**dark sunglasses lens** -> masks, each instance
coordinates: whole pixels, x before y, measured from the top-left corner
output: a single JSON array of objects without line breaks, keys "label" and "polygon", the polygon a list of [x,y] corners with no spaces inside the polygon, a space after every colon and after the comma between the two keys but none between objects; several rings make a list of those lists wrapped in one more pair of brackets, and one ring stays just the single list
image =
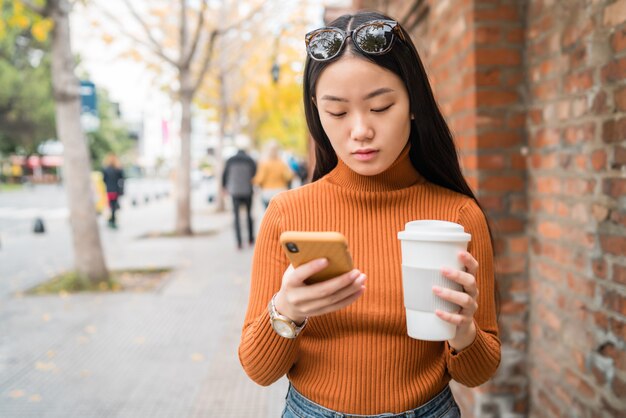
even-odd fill
[{"label": "dark sunglasses lens", "polygon": [[312,35],[309,42],[309,51],[312,58],[319,60],[325,60],[334,57],[340,50],[343,40],[342,34],[336,31],[328,30],[320,30],[320,31]]},{"label": "dark sunglasses lens", "polygon": [[364,26],[355,33],[356,43],[362,50],[368,53],[377,54],[385,52],[390,46],[393,39],[393,29],[390,25],[381,23],[375,23],[373,24]]}]

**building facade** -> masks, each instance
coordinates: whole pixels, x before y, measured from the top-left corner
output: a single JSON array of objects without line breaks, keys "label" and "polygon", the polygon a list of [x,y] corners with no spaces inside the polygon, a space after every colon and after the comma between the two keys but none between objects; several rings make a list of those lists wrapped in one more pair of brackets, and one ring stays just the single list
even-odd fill
[{"label": "building facade", "polygon": [[503,349],[502,363],[495,378],[479,388],[469,389],[454,385],[455,394],[463,409],[464,417],[626,417],[626,0],[354,0],[353,8],[377,9],[397,19],[410,32],[427,69],[440,106],[454,134],[465,173],[490,218],[495,238],[497,277],[501,302],[500,326]]}]

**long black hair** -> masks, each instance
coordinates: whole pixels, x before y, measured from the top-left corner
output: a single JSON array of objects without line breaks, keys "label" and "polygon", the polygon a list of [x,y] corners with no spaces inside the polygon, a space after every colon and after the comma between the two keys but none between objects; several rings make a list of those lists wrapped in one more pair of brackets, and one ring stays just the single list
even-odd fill
[{"label": "long black hair", "polygon": [[[329,61],[319,62],[307,57],[304,75],[304,107],[308,128],[315,142],[316,161],[312,180],[317,180],[332,170],[337,165],[337,157],[322,126],[314,99],[317,80],[324,69],[348,51],[356,56],[370,61],[396,74],[404,83],[408,93],[410,105],[410,113],[415,116],[411,123],[409,140],[410,144],[410,160],[417,171],[428,181],[476,199],[471,189],[462,174],[452,135],[437,105],[424,68],[416,49],[405,30],[399,26],[405,40],[396,39],[392,49],[384,55],[369,55],[347,44],[337,57]],[[359,12],[353,15],[343,15],[328,25],[347,31],[363,23],[374,20],[394,20],[389,17],[376,12]]]},{"label": "long black hair", "polygon": [[[328,173],[338,164],[337,156],[322,126],[315,102],[315,92],[317,80],[324,69],[348,51],[352,54],[382,67],[394,73],[404,82],[409,98],[410,113],[415,117],[411,121],[409,140],[411,144],[409,154],[412,165],[428,181],[472,198],[484,212],[474,193],[469,186],[462,173],[453,137],[435,99],[425,70],[418,53],[407,32],[398,24],[404,39],[396,39],[392,49],[383,55],[369,55],[349,44],[333,59],[321,62],[313,60],[307,56],[304,74],[304,110],[309,131],[315,142],[315,153],[316,159],[313,177],[313,182]],[[342,15],[328,25],[347,31],[364,23],[375,20],[394,20],[378,12],[362,11],[352,15]],[[488,229],[494,253],[495,249],[492,232],[488,222]],[[499,294],[496,283],[496,306],[499,311]]]}]

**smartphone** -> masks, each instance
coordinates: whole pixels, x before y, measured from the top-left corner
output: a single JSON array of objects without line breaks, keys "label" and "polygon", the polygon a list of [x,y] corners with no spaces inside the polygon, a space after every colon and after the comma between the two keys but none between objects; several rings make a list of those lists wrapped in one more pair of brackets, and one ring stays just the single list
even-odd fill
[{"label": "smartphone", "polygon": [[306,285],[320,282],[340,275],[353,270],[353,263],[352,258],[348,249],[348,244],[346,239],[340,232],[330,232],[284,231],[280,237],[280,243],[284,250],[292,265],[296,267],[315,259],[324,258],[328,259],[329,265],[323,270],[315,274],[305,281]]}]

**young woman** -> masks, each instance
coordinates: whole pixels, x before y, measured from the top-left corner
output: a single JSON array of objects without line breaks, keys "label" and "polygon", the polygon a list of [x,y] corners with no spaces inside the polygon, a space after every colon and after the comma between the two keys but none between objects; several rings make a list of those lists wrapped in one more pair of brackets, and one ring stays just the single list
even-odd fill
[{"label": "young woman", "polygon": [[[460,413],[447,385],[451,379],[470,387],[486,382],[495,372],[501,359],[496,316],[492,243],[485,217],[461,173],[452,136],[436,104],[423,67],[408,34],[396,22],[381,14],[364,12],[343,16],[306,36],[308,56],[304,76],[304,103],[308,126],[317,146],[314,183],[278,195],[271,203],[264,217],[254,257],[250,298],[239,350],[241,363],[251,379],[267,386],[286,374],[291,384],[283,417],[393,416],[458,417]],[[464,270],[444,270],[442,274],[463,286],[460,292],[433,287],[434,294],[461,307],[457,313],[436,312],[440,318],[457,326],[455,338],[444,342],[429,342],[408,338],[402,290],[401,253],[397,234],[408,221],[420,219],[437,219],[460,223],[472,238],[467,251],[459,254]],[[313,286],[303,283],[309,276],[325,268],[327,260],[316,260],[293,269],[279,245],[279,235],[285,230],[310,231],[339,231],[347,237],[356,270]]]}]

